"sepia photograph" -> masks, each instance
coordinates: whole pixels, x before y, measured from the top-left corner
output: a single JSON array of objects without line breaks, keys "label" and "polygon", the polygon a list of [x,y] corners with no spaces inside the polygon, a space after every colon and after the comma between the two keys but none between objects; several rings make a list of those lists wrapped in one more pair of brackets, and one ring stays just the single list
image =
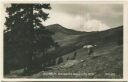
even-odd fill
[{"label": "sepia photograph", "polygon": [[[8,3],[4,4],[4,13],[5,17],[4,27],[4,31],[3,35],[4,39],[4,52],[3,57],[4,61],[3,62],[4,78],[25,78],[40,79],[61,78],[66,79],[64,78],[73,79],[123,79],[123,4],[89,4],[85,3],[29,3],[31,4],[25,3]],[[10,82],[8,81],[2,81],[5,82]],[[25,82],[24,80],[20,82]],[[33,82],[35,81],[30,81]]]}]

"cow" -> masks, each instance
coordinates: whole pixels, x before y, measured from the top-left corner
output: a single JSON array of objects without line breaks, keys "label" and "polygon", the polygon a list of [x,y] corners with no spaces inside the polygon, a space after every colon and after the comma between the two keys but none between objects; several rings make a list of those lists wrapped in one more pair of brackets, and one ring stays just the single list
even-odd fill
[{"label": "cow", "polygon": [[92,47],[96,47],[98,45],[84,45],[83,48],[87,48],[87,49]]},{"label": "cow", "polygon": [[83,48],[86,48],[88,51],[88,55],[92,55],[94,52],[94,47],[98,46],[96,45],[84,45]]}]

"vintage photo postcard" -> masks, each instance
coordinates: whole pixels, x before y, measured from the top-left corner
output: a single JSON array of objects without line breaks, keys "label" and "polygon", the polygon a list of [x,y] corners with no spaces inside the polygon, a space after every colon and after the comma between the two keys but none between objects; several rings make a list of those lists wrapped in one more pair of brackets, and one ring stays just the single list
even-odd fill
[{"label": "vintage photo postcard", "polygon": [[[36,79],[123,79],[123,43],[123,34],[124,30],[123,15],[124,15],[123,11],[124,7],[122,3],[118,4],[112,3],[111,4],[105,3],[89,4],[85,2],[81,3],[74,2],[66,3],[56,3],[52,2],[52,3],[41,2],[39,3],[4,3],[3,8],[4,14],[3,45],[3,77],[8,79],[11,78],[24,78],[29,79],[27,78]],[[6,80],[2,82],[7,82]]]}]

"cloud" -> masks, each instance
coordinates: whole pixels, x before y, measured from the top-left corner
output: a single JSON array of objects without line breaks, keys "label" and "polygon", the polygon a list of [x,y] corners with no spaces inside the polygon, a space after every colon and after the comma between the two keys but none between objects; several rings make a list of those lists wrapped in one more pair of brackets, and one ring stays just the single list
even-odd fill
[{"label": "cloud", "polygon": [[51,19],[49,18],[45,24],[47,25],[48,24],[56,24],[56,23],[61,25],[70,29],[72,29],[80,31],[99,31],[108,29],[109,26],[108,26],[101,21],[100,20],[92,19],[91,18],[89,14],[86,16],[85,17],[80,15],[73,16],[69,14],[59,13],[61,12],[58,13],[54,12],[50,14],[50,17],[53,17]]},{"label": "cloud", "polygon": [[88,19],[87,24],[84,25],[84,31],[89,31],[87,32],[94,31],[100,31],[109,29],[109,26],[108,26],[102,22],[103,21],[92,19],[94,20],[89,20]]},{"label": "cloud", "polygon": [[120,4],[51,4],[52,10],[48,13],[50,13],[49,17],[50,17],[45,23],[45,25],[53,24],[57,23],[61,25],[70,29],[72,29],[82,31],[99,31],[104,30],[118,26],[122,25],[123,23],[123,6]]},{"label": "cloud", "polygon": [[[43,22],[41,22],[45,25],[55,24],[57,23],[67,28],[76,30],[81,31],[99,31],[108,29],[113,28],[118,26],[123,25],[123,5],[121,4],[76,4],[78,3],[72,4],[64,4],[60,3],[62,4],[51,4],[52,9],[50,11],[44,10],[47,12],[49,12],[49,17],[50,17],[47,21]],[[5,4],[5,8],[11,5],[9,4]]]}]

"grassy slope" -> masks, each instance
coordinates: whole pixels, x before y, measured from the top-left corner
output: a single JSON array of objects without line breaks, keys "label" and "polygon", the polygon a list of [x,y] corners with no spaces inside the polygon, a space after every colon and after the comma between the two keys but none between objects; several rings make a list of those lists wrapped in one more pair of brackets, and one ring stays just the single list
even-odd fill
[{"label": "grassy slope", "polygon": [[[64,60],[64,61],[62,64],[50,67],[53,69],[44,72],[44,71],[31,75],[33,76],[28,76],[26,77],[41,78],[80,78],[122,78],[123,62],[123,45],[118,45],[118,40],[122,40],[122,34],[123,30],[122,27],[120,27],[116,28],[101,32],[94,32],[90,33],[78,32],[72,30],[66,29],[58,25],[54,25],[55,28],[54,29],[49,27],[47,28],[53,31],[55,31],[55,35],[52,37],[59,43],[61,47],[60,48],[56,50],[51,52],[53,56],[54,57],[58,57],[62,56]],[[66,75],[60,76],[62,75],[45,75],[43,74],[48,72],[63,73],[93,73],[93,75],[82,75],[78,76]],[[96,44],[97,46],[94,51],[94,52],[93,56],[88,56],[87,54],[87,50],[82,48],[83,45],[87,45],[85,44]],[[70,67],[63,68],[60,66],[64,66],[65,64],[73,62],[74,61],[78,62],[77,63]],[[71,56],[75,53],[73,52],[77,52],[77,56],[75,60],[67,61],[67,57],[73,57]],[[84,60],[82,63],[81,60]],[[104,73],[109,73],[109,75],[107,74]]]},{"label": "grassy slope", "polygon": [[[122,66],[123,64],[122,59],[123,61],[121,53],[122,54],[123,52],[122,47],[123,49],[122,45],[119,46],[115,44],[112,47],[111,44],[107,44],[103,46],[96,49],[94,55],[95,56],[88,56],[87,54],[87,50],[81,48],[81,49],[76,50],[78,54],[76,59],[77,61],[84,60],[85,60],[84,62],[80,62],[80,63],[75,65],[68,68],[61,68],[60,69],[58,64],[57,66],[58,68],[56,69],[50,70],[46,72],[41,72],[37,74],[33,75],[34,77],[43,78],[41,77],[46,78],[50,77],[50,78],[54,77],[59,78],[70,78],[68,77],[72,78],[76,77],[77,78],[121,78],[122,76],[122,68],[123,70]],[[94,73],[94,75],[90,75],[86,76],[87,75],[75,76],[68,76],[62,75],[64,76],[57,75],[47,76],[43,75],[43,73],[47,73],[48,72],[65,73]],[[63,56],[64,60],[64,64],[65,63],[69,61],[66,61],[67,56],[69,56],[73,55],[74,52],[72,52]],[[108,73],[110,74],[114,73],[116,75],[108,75],[104,73]]]},{"label": "grassy slope", "polygon": [[[62,42],[65,47],[61,49],[57,52],[55,53],[58,53],[58,57],[60,55],[62,55],[64,60],[64,63],[61,64],[63,65],[59,65],[55,66],[55,68],[46,72],[64,73],[85,73],[90,74],[88,73],[93,73],[93,75],[82,75],[78,76],[68,75],[55,75],[47,76],[43,75],[43,73],[47,73],[43,71],[39,73],[33,75],[33,77],[44,78],[55,78],[53,77],[60,78],[75,78],[73,77],[80,78],[120,78],[122,77],[123,63],[123,45],[118,45],[117,40],[122,40],[122,34],[119,33],[120,32],[122,33],[122,27],[117,27],[119,28],[111,29],[106,31],[100,32],[95,32],[88,34],[84,33],[80,35],[71,35],[67,37],[73,36],[69,39],[68,40],[67,38],[65,42],[65,39],[64,37],[60,42]],[[68,56],[69,57],[73,57],[71,56],[75,53],[73,52],[77,52],[77,56],[75,60],[76,61],[78,61],[79,63],[67,68],[62,68],[59,66],[62,66],[68,62],[70,62],[66,60]],[[83,44],[84,46],[86,44],[97,44],[97,46],[95,49],[93,56],[88,56],[87,54],[87,50],[82,48]],[[71,42],[72,45],[67,44],[66,42],[70,42]],[[84,60],[84,62],[79,62],[81,61],[79,60]],[[71,49],[74,48],[75,50],[75,51]],[[73,37],[74,36],[76,36],[78,37]],[[58,68],[56,69],[56,66]],[[54,68],[53,66],[52,68]],[[66,46],[67,45],[69,46]],[[64,52],[66,53],[63,53]]]}]

